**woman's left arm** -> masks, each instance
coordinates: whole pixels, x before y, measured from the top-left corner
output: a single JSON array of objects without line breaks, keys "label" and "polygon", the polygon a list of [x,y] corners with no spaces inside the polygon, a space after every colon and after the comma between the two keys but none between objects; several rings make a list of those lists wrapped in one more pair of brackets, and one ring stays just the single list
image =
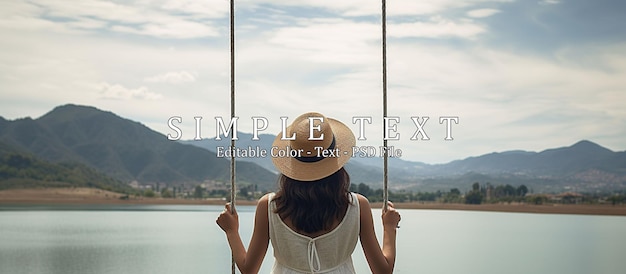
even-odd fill
[{"label": "woman's left arm", "polygon": [[252,273],[258,273],[259,270],[268,248],[269,240],[268,202],[268,198],[266,194],[258,201],[255,215],[254,228],[248,251],[245,248],[239,234],[239,224],[237,211],[231,213],[231,204],[227,203],[225,207],[225,211],[221,213],[216,222],[225,232],[236,263],[239,269],[243,274]]}]

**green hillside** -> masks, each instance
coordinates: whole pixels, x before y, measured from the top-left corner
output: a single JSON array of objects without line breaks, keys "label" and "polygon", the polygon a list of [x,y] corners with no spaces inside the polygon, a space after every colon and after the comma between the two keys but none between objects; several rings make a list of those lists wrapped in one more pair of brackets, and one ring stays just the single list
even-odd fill
[{"label": "green hillside", "polygon": [[[125,182],[137,181],[141,184],[154,183],[163,183],[174,185],[185,183],[197,184],[209,180],[229,181],[229,162],[225,159],[217,158],[215,153],[193,146],[167,140],[164,135],[152,130],[140,123],[120,117],[112,113],[87,106],[65,105],[56,108],[38,119],[24,118],[11,121],[0,119],[0,142],[11,148],[29,153],[40,159],[54,164],[69,163],[77,163],[96,170],[118,180]],[[237,164],[237,183],[257,185],[260,190],[272,189],[276,181],[275,174],[253,163],[242,162]]]},{"label": "green hillside", "polygon": [[113,179],[84,165],[73,163],[56,164],[41,160],[25,153],[11,152],[6,149],[0,152],[0,190],[15,188],[61,187],[85,187],[96,188],[123,193],[132,193],[134,190],[124,183],[118,180]]}]

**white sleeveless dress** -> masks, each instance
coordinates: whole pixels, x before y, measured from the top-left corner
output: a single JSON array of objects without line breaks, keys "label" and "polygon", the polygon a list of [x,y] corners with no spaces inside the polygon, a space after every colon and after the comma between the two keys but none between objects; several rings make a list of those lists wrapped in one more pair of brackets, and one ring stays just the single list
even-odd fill
[{"label": "white sleeveless dress", "polygon": [[309,237],[295,232],[284,223],[278,214],[274,213],[277,205],[273,201],[274,193],[269,195],[269,233],[274,252],[275,262],[271,274],[298,274],[311,273],[354,274],[355,272],[351,256],[357,243],[360,229],[360,213],[358,200],[356,194],[351,193],[351,201],[343,219],[337,227],[330,232],[314,238]]}]

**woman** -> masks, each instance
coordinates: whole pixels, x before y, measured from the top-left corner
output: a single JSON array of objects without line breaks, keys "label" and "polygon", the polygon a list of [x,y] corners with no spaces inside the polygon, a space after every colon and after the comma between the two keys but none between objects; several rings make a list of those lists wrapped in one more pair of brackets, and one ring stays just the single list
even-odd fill
[{"label": "woman", "polygon": [[256,209],[253,235],[247,252],[238,231],[239,224],[237,212],[231,212],[230,204],[226,204],[225,211],[221,213],[216,222],[225,232],[239,270],[243,273],[257,273],[265,256],[270,240],[274,250],[275,262],[271,273],[291,274],[304,273],[355,273],[351,257],[353,251],[359,238],[368,264],[373,273],[392,273],[395,264],[396,234],[400,216],[390,202],[387,211],[382,213],[383,231],[383,245],[381,249],[375,234],[371,210],[368,200],[361,195],[349,192],[349,176],[343,167],[349,159],[355,140],[353,133],[345,124],[317,113],[307,113],[297,117],[284,134],[280,132],[274,141],[272,149],[290,151],[285,157],[272,157],[273,163],[281,173],[279,180],[280,188],[278,192],[265,195],[259,201]]}]

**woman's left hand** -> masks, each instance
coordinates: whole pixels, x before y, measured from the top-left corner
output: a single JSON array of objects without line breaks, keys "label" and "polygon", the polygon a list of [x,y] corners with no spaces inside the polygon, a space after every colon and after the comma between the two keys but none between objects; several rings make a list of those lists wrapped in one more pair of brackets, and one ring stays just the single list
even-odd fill
[{"label": "woman's left hand", "polygon": [[401,217],[399,213],[394,207],[393,203],[389,201],[388,200],[388,204],[387,211],[384,211],[384,207],[383,209],[382,220],[384,227],[397,228],[399,228],[398,224],[400,223]]},{"label": "woman's left hand", "polygon": [[220,214],[216,220],[216,222],[224,232],[228,233],[231,232],[238,231],[239,227],[238,215],[235,209],[231,211],[231,203],[227,203],[225,206],[225,210]]}]

